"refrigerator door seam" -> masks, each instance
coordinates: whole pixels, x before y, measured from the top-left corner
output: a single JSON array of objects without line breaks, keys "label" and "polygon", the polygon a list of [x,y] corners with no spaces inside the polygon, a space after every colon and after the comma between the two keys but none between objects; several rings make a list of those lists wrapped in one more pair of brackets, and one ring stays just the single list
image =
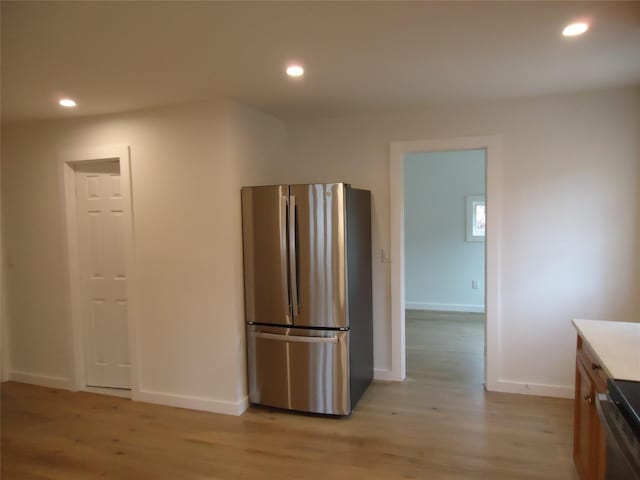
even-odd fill
[{"label": "refrigerator door seam", "polygon": [[[291,373],[291,369],[290,350],[288,342],[285,347],[286,355],[287,392],[287,396],[288,408],[291,409],[293,405],[292,402],[292,394]],[[259,335],[256,332],[255,336]]]},{"label": "refrigerator door seam", "polygon": [[297,343],[338,343],[338,338],[336,335],[329,337],[298,336],[284,335],[261,332],[254,332],[253,335],[256,338],[260,338]]},{"label": "refrigerator door seam", "polygon": [[263,326],[268,327],[279,327],[293,329],[303,330],[326,331],[349,331],[351,327],[337,327],[339,328],[331,327],[302,326],[290,325],[275,323],[257,322],[253,321],[248,321],[247,325]]}]

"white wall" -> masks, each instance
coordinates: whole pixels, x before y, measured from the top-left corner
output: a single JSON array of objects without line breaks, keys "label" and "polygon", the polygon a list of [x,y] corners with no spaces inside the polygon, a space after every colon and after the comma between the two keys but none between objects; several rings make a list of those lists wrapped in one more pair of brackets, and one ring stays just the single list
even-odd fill
[{"label": "white wall", "polygon": [[3,249],[13,265],[4,272],[11,370],[69,382],[72,373],[70,333],[67,313],[60,197],[56,153],[60,150],[122,143],[131,145],[136,265],[139,272],[139,309],[142,388],[164,402],[191,400],[204,409],[235,412],[242,408],[245,392],[239,192],[240,184],[344,181],[372,190],[375,367],[379,374],[390,366],[390,264],[381,262],[380,249],[389,250],[389,142],[394,141],[499,134],[503,135],[501,268],[501,308],[499,378],[509,382],[552,385],[571,390],[576,336],[570,324],[571,317],[640,320],[640,136],[640,89],[628,89],[346,118],[287,123],[287,153],[283,154],[285,131],[281,122],[228,102],[182,106],[84,120],[7,126],[3,124],[2,165]]},{"label": "white wall", "polygon": [[[405,225],[405,296],[406,308],[413,309],[470,312],[484,312],[484,242],[466,242],[466,196],[471,195],[485,195],[485,150],[464,150],[459,151],[411,153],[404,157]],[[472,281],[476,281],[478,288],[472,289]]]},{"label": "white wall", "polygon": [[56,384],[72,383],[72,352],[66,291],[60,184],[56,154],[62,150],[126,143],[131,147],[136,282],[134,287],[140,354],[141,399],[238,414],[246,403],[242,285],[242,264],[239,189],[249,171],[254,182],[272,155],[283,155],[284,128],[281,122],[226,101],[166,108],[81,120],[3,126],[2,169],[5,239],[5,253],[14,266],[7,270],[7,310],[11,344],[10,367],[13,377]]},{"label": "white wall", "polygon": [[569,321],[574,317],[640,321],[640,133],[640,89],[627,89],[591,93],[534,98],[366,116],[287,123],[290,149],[288,160],[277,167],[286,181],[345,181],[373,191],[374,323],[375,366],[378,371],[390,368],[390,264],[381,262],[380,249],[389,249],[389,142],[500,134],[502,138],[502,220],[500,282],[502,322],[499,327],[500,343],[498,378],[503,381],[558,386],[558,392],[570,394],[574,371],[575,333]]}]

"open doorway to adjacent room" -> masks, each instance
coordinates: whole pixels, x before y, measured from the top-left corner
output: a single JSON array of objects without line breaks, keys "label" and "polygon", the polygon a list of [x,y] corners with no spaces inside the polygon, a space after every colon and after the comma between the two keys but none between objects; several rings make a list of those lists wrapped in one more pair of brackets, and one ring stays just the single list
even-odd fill
[{"label": "open doorway to adjacent room", "polygon": [[[403,381],[407,376],[407,361],[410,377],[420,376],[461,384],[483,384],[488,391],[499,391],[500,319],[500,297],[499,293],[500,249],[501,139],[499,135],[394,142],[390,144],[391,300],[391,367],[388,378]],[[410,237],[407,244],[404,236],[408,233]]]},{"label": "open doorway to adjacent room", "polygon": [[485,318],[486,150],[481,149],[412,152],[404,154],[404,251],[406,370],[407,378],[434,383],[443,382],[470,385],[482,385],[484,380]]}]

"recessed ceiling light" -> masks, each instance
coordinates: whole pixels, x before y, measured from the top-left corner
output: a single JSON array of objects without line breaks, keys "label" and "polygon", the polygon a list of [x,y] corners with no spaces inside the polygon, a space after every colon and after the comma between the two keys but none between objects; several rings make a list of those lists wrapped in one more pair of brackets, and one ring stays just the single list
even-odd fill
[{"label": "recessed ceiling light", "polygon": [[76,106],[76,102],[73,100],[68,98],[64,98],[59,100],[59,105],[65,107],[69,108],[74,107]]},{"label": "recessed ceiling light", "polygon": [[287,75],[291,76],[292,77],[299,77],[303,75],[304,73],[304,68],[300,65],[296,64],[292,64],[287,67],[286,71]]},{"label": "recessed ceiling light", "polygon": [[562,33],[565,36],[575,36],[580,35],[584,33],[588,30],[589,26],[587,23],[581,22],[571,23],[565,27]]}]

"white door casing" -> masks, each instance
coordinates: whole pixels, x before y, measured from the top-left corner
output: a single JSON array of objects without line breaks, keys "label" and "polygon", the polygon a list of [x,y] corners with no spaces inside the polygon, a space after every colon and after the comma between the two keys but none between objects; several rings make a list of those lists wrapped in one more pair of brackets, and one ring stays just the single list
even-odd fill
[{"label": "white door casing", "polygon": [[[66,226],[63,235],[64,254],[68,268],[66,281],[67,289],[67,308],[69,335],[71,339],[70,370],[74,376],[67,380],[69,389],[89,391],[138,399],[140,395],[140,363],[139,354],[140,350],[137,332],[136,284],[133,208],[130,150],[129,145],[106,145],[66,150],[58,152],[60,202],[65,207],[61,210],[62,221]],[[79,165],[98,164],[111,161],[119,164],[123,214],[123,242],[125,255],[126,277],[126,321],[130,363],[130,390],[87,386],[85,352],[82,292],[83,283],[80,270],[78,203],[76,192],[76,169]]]},{"label": "white door casing", "polygon": [[505,391],[499,376],[501,311],[500,306],[500,249],[501,227],[501,138],[498,134],[490,136],[450,138],[443,139],[390,142],[390,214],[391,244],[391,367],[387,380],[403,381],[406,376],[405,330],[404,239],[404,157],[406,153],[482,149],[486,150],[486,201],[487,209],[485,251],[485,312],[486,316],[485,341],[485,388],[490,391]]},{"label": "white door casing", "polygon": [[100,387],[131,388],[131,381],[127,319],[127,276],[124,243],[124,200],[118,161],[79,163],[75,165],[76,184],[78,248],[79,259],[81,315],[85,364],[86,385]]}]

